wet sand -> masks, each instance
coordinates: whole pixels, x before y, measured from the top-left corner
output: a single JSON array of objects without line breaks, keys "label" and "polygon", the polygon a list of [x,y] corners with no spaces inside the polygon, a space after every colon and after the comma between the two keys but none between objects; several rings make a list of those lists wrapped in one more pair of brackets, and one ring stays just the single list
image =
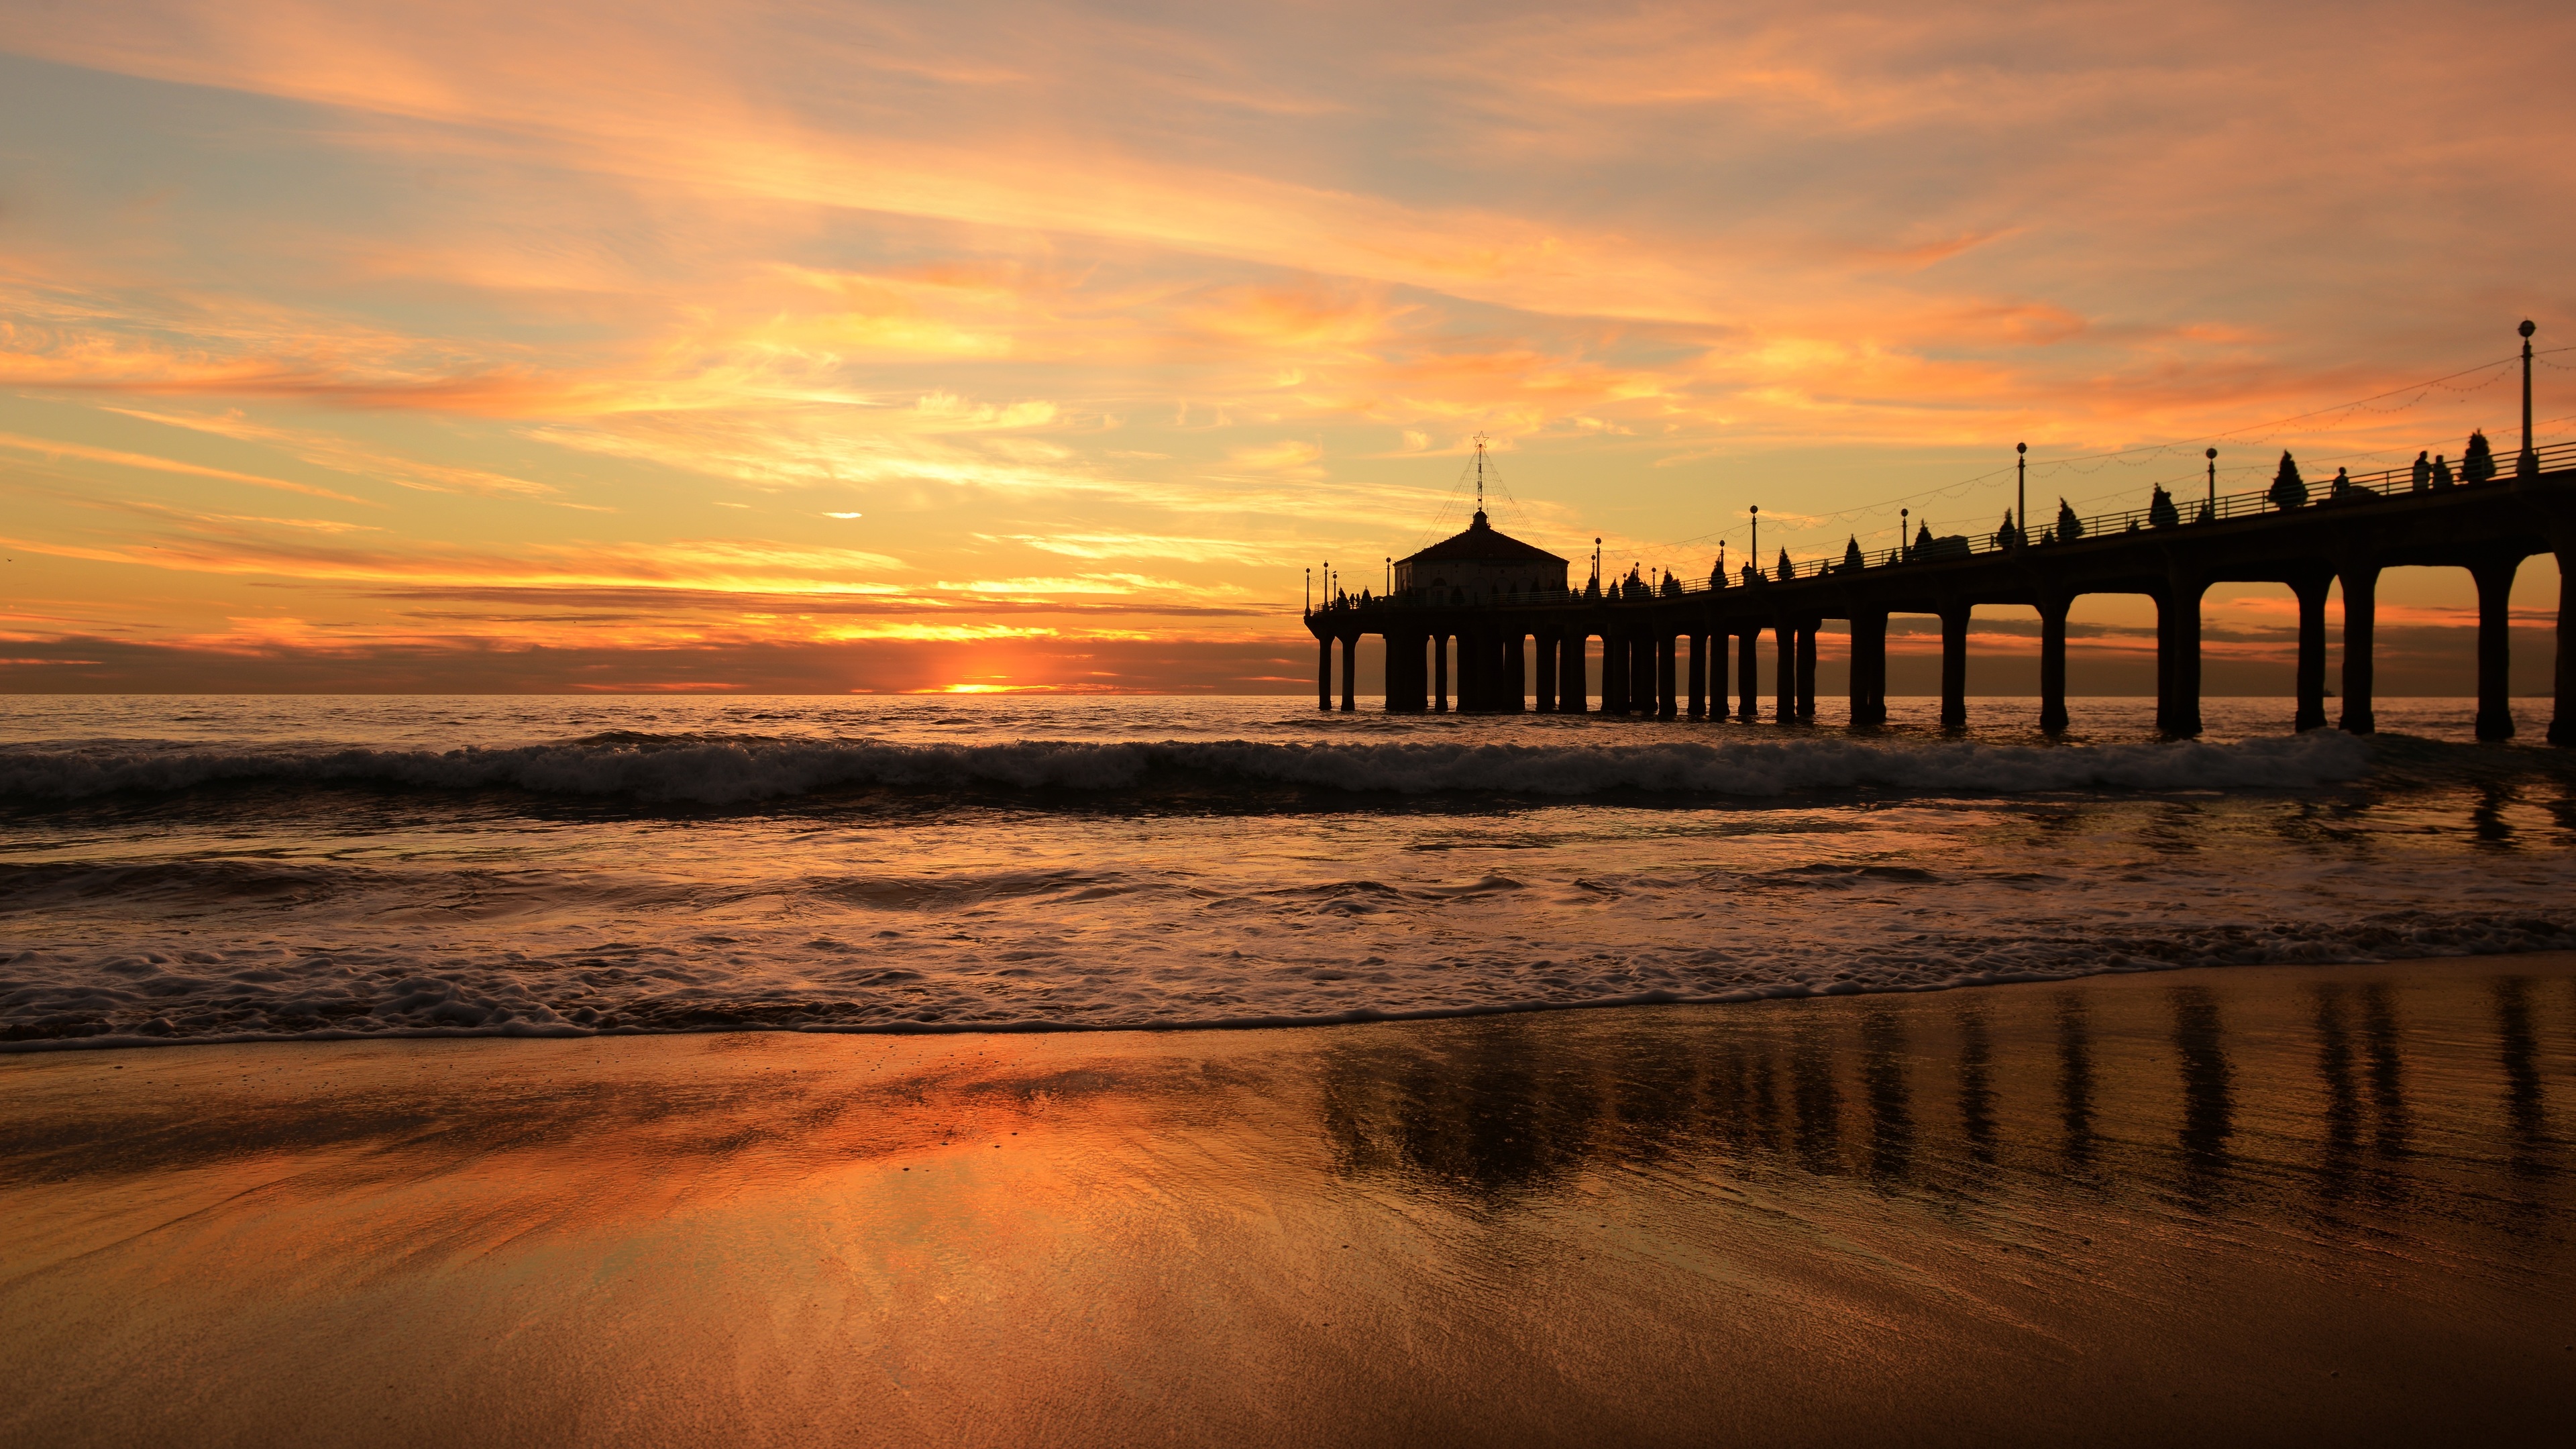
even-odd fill
[{"label": "wet sand", "polygon": [[661,1038],[394,1041],[28,1054],[0,1062],[0,1441],[12,1444],[1007,1444],[2555,1442],[2576,1399],[2576,955],[2349,968],[2238,968],[1939,993],[1271,1031],[915,1038],[754,1033]]}]

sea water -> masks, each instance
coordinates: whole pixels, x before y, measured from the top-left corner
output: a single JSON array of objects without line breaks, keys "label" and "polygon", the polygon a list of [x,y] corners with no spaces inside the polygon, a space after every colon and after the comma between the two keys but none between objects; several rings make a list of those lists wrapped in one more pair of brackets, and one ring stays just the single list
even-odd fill
[{"label": "sea water", "polygon": [[2347,961],[2576,947],[2576,753],[2535,745],[2546,721],[2523,701],[2520,744],[2473,743],[2469,700],[2388,701],[2375,737],[2289,732],[2286,700],[2209,700],[2202,740],[2156,740],[2148,700],[2080,700],[2062,740],[2038,735],[2033,700],[1975,700],[1968,732],[1935,729],[1932,700],[1894,700],[1888,727],[1848,731],[1833,700],[1814,726],[1587,717],[1342,714],[1281,697],[17,697],[0,699],[0,1047],[392,1034],[1131,1028],[1280,1023],[1926,988],[2182,966]]}]

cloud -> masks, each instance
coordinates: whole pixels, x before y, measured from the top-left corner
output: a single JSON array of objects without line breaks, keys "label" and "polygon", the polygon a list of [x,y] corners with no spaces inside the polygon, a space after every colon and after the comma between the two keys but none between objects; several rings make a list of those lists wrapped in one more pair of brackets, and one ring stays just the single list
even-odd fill
[{"label": "cloud", "polygon": [[178,414],[125,407],[106,407],[104,411],[156,423],[274,447],[314,465],[428,491],[465,493],[499,497],[551,498],[560,491],[553,486],[480,469],[425,462],[361,444],[345,436],[312,429],[290,429],[254,422],[235,409],[218,415]]},{"label": "cloud", "polygon": [[364,500],[318,486],[113,449],[0,433],[0,447],[40,454],[52,459],[71,458],[112,465],[244,484],[355,504]]},{"label": "cloud", "polygon": [[[1891,526],[1895,506],[1982,531],[2005,507],[2011,442],[2033,444],[2033,482],[2089,511],[2181,476],[2175,459],[2099,460],[2107,449],[2227,432],[2503,354],[2510,319],[2576,313],[2550,241],[2576,220],[2576,107],[2548,67],[2576,38],[2576,15],[2509,9],[2260,12],[2195,3],[2028,14],[1968,6],[1557,6],[1203,13],[771,3],[727,7],[403,7],[380,0],[142,0],[17,15],[5,39],[30,176],[262,178],[167,188],[145,207],[107,181],[16,192],[0,268],[0,406],[14,533],[55,561],[63,616],[141,635],[239,617],[283,584],[314,629],[381,626],[403,587],[767,598],[892,589],[948,625],[1034,627],[1025,606],[1131,608],[1104,580],[1211,601],[1289,594],[1292,558],[1398,553],[1458,511],[1451,453],[1479,431],[1511,450],[1512,526],[1562,552],[1597,535],[1680,564],[1763,500],[1766,543],[1808,555]],[[2225,443],[2318,457],[2397,453],[2510,417],[2503,373]],[[261,513],[236,485],[373,505],[364,524]],[[865,515],[877,554],[828,558],[801,536],[820,511]],[[571,604],[471,627],[565,641]],[[167,514],[117,502],[138,468],[184,496]],[[749,676],[695,666],[612,676],[699,683]],[[2518,36],[2492,56],[2450,42],[2481,31]],[[601,609],[600,630],[676,628]]]},{"label": "cloud", "polygon": [[[1176,595],[1191,592],[1190,586],[1175,580],[1131,573],[1109,573],[964,582],[940,582],[936,588],[974,595],[1131,595],[1147,591],[1159,591]],[[1239,594],[1240,590],[1222,590],[1217,592]]]}]

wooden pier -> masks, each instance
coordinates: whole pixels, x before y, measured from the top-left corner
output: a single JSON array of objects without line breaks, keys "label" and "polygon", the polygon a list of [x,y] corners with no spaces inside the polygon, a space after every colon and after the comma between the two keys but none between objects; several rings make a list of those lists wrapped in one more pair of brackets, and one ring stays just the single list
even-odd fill
[{"label": "wooden pier", "polygon": [[[2075,600],[2090,594],[2146,595],[2158,607],[2158,728],[2180,738],[2201,731],[2201,601],[2212,584],[2283,583],[2297,596],[2300,616],[2295,727],[2372,731],[2375,592],[2381,571],[2396,566],[2460,567],[2474,578],[2479,599],[2477,736],[2510,739],[2508,597],[2518,566],[2534,554],[2554,552],[2561,577],[2551,744],[2576,746],[2576,442],[2531,449],[2527,441],[2494,478],[2428,487],[2409,470],[2307,485],[2324,498],[2290,504],[2274,491],[2156,502],[2033,537],[1919,539],[1897,549],[1782,565],[1708,583],[1609,581],[1468,599],[1459,591],[1406,587],[1387,597],[1333,597],[1304,616],[1318,644],[1318,707],[1334,709],[1337,644],[1339,710],[1356,709],[1357,643],[1370,634],[1385,640],[1384,700],[1387,711],[1578,712],[1757,721],[1767,635],[1773,720],[1792,724],[1815,718],[1816,634],[1828,619],[1848,622],[1850,723],[1871,726],[1886,719],[1886,637],[1892,615],[1925,615],[1941,620],[1941,722],[1964,727],[1968,624],[1974,608],[2031,608],[2041,621],[2039,725],[2050,732],[2066,727],[2066,619]],[[2344,596],[2339,715],[2327,717],[2326,601],[2336,583]],[[1603,675],[1597,697],[1586,686],[1586,651],[1599,640]],[[1446,677],[1453,642],[1459,678]]]}]

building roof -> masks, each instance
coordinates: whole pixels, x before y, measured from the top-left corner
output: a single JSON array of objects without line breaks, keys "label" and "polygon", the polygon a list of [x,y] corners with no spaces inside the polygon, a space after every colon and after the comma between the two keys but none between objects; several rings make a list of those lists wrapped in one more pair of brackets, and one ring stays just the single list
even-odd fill
[{"label": "building roof", "polygon": [[1451,561],[1544,563],[1564,565],[1567,560],[1492,529],[1485,512],[1479,508],[1468,529],[1398,561],[1403,564]]}]

